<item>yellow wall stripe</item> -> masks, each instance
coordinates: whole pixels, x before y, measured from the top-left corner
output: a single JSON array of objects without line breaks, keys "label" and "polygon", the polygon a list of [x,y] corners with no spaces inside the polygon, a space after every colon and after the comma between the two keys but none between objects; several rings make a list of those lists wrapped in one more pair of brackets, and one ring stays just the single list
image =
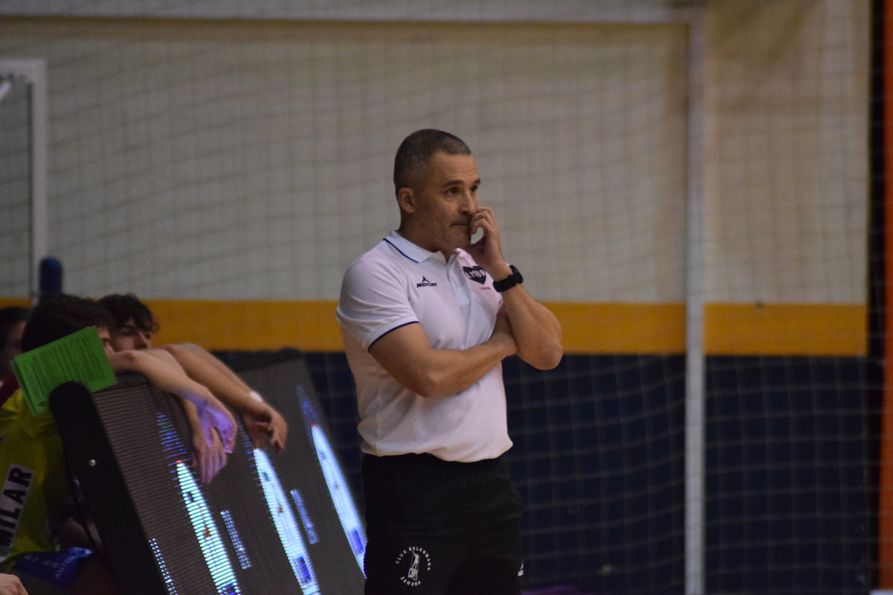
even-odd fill
[{"label": "yellow wall stripe", "polygon": [[30,301],[26,298],[18,298],[0,297],[0,308],[13,306],[26,307],[30,307]]},{"label": "yellow wall stripe", "polygon": [[561,322],[564,335],[564,345],[567,353],[592,354],[602,353],[625,354],[655,353],[660,354],[683,353],[685,349],[685,308],[683,304],[559,303],[549,303],[548,306]]},{"label": "yellow wall stripe", "polygon": [[[146,300],[162,325],[157,340],[161,343],[194,342],[215,350],[271,350],[290,347],[305,351],[336,352],[342,350],[340,332],[335,317],[335,301],[231,301],[209,300]],[[867,308],[858,304],[707,304],[705,311],[705,352],[709,355],[765,355],[862,356],[867,353]],[[548,303],[549,307],[563,324],[565,351],[570,354],[682,354],[685,347],[685,309],[683,304],[642,304]],[[27,305],[27,300],[18,298],[0,298],[0,305]]]},{"label": "yellow wall stripe", "polygon": [[266,350],[290,347],[306,351],[343,351],[339,327],[335,318],[336,303],[332,301],[194,301],[146,300],[161,325],[157,340],[162,343],[193,342],[214,350]]},{"label": "yellow wall stripe", "polygon": [[868,349],[868,313],[865,305],[829,304],[708,304],[705,309],[705,352],[711,355],[772,355],[865,356]]}]

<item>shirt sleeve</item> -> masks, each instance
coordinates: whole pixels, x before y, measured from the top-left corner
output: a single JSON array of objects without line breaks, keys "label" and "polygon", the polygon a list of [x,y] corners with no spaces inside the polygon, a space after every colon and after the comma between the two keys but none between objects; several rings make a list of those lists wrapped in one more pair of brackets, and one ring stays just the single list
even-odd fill
[{"label": "shirt sleeve", "polygon": [[404,325],[418,322],[417,316],[410,304],[406,283],[399,271],[380,262],[361,259],[350,266],[346,272],[342,283],[340,299],[336,312],[337,319],[343,330],[357,340],[367,350],[375,341],[391,331]]}]

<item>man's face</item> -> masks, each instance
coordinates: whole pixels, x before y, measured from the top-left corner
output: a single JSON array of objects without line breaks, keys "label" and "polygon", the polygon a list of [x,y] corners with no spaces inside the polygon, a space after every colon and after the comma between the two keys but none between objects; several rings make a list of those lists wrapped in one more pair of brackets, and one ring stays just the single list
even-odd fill
[{"label": "man's face", "polygon": [[127,322],[111,331],[110,336],[111,345],[115,351],[147,349],[151,347],[152,331],[139,327],[131,317]]},{"label": "man's face", "polygon": [[472,155],[451,155],[438,151],[430,158],[424,180],[412,192],[411,211],[412,241],[431,251],[441,251],[446,256],[456,248],[465,248],[469,243],[469,220],[478,208],[477,192],[480,182],[476,161]]},{"label": "man's face", "polygon": [[15,325],[7,336],[6,339],[0,347],[0,376],[4,376],[11,371],[10,361],[21,353],[21,341],[25,326],[24,321]]}]

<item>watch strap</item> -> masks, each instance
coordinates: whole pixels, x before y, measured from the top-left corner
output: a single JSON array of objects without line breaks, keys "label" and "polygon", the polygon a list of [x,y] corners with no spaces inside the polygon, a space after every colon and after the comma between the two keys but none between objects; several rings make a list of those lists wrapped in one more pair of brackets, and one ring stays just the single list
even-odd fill
[{"label": "watch strap", "polygon": [[515,266],[510,264],[511,274],[507,277],[498,281],[494,280],[493,287],[497,292],[503,292],[519,284],[523,283],[523,277],[520,272]]}]

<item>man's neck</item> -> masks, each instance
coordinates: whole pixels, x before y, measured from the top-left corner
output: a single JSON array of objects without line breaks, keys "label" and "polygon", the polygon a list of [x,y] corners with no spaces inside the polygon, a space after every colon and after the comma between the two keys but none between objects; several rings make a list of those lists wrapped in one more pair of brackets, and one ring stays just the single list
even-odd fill
[{"label": "man's neck", "polygon": [[449,260],[452,250],[440,250],[426,246],[422,234],[416,232],[410,227],[402,223],[397,231],[403,238],[420,247],[431,252],[439,252],[443,255],[445,260]]}]

